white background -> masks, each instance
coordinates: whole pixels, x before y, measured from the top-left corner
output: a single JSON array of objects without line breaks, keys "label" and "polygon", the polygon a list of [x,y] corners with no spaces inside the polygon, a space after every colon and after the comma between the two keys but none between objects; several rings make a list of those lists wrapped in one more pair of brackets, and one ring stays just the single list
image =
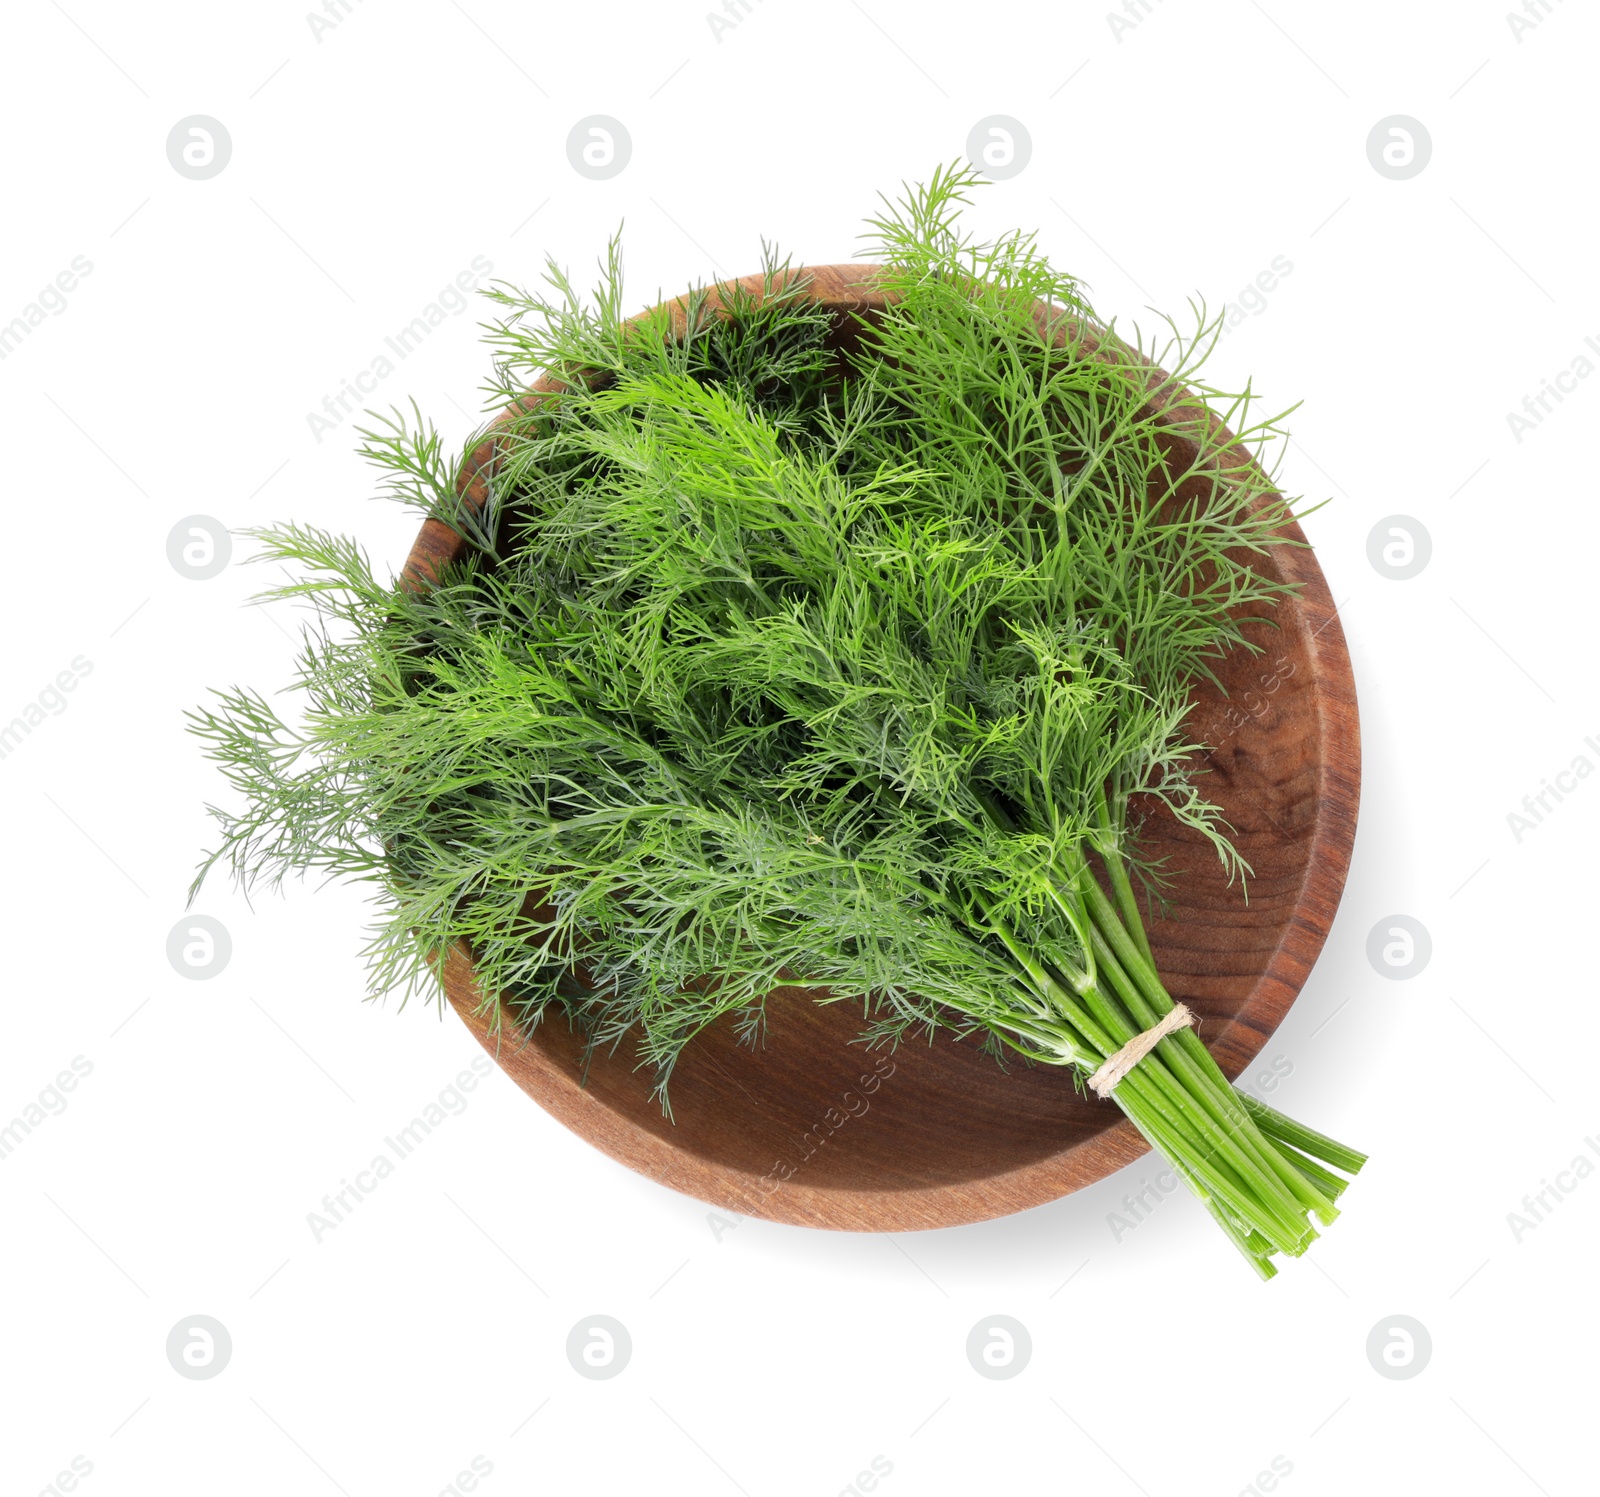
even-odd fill
[{"label": "white background", "polygon": [[[1517,441],[1506,416],[1600,337],[1593,210],[1595,17],[1560,1],[1519,37],[1498,5],[1163,0],[1119,34],[1096,4],[931,8],[905,0],[759,0],[718,38],[704,2],[525,7],[500,0],[359,1],[319,38],[299,5],[12,0],[4,8],[2,324],[81,255],[94,269],[0,364],[0,451],[10,544],[0,723],[83,657],[93,668],[1,764],[8,955],[0,1123],[20,1114],[79,1055],[93,1071],[0,1162],[0,1488],[40,1494],[78,1457],[86,1493],[441,1494],[480,1456],[484,1490],[838,1495],[878,1456],[887,1497],[1003,1490],[1242,1494],[1279,1458],[1279,1492],[1592,1493],[1595,1180],[1582,1180],[1529,1231],[1507,1219],[1600,1135],[1589,954],[1600,783],[1588,779],[1518,842],[1506,816],[1600,737],[1594,674],[1592,380]],[[201,583],[168,564],[167,533],[193,513],[239,527],[293,517],[356,533],[382,564],[402,561],[416,520],[371,495],[349,422],[316,441],[306,418],[480,254],[505,278],[532,281],[546,252],[582,273],[623,218],[635,306],[703,277],[755,269],[763,233],[804,261],[845,260],[875,195],[962,153],[970,127],[992,113],[1022,120],[1033,138],[1027,169],[981,195],[979,226],[1029,226],[1119,319],[1233,300],[1279,255],[1294,268],[1218,349],[1215,373],[1296,412],[1284,486],[1329,505],[1307,522],[1352,643],[1366,752],[1360,835],[1342,911],[1314,977],[1259,1063],[1293,1067],[1273,1100],[1374,1155],[1332,1231],[1263,1287],[1190,1199],[1176,1195],[1119,1241],[1107,1220],[1151,1162],[1043,1209],[976,1227],[895,1238],[709,1222],[707,1208],[628,1173],[565,1132],[497,1072],[337,1229],[315,1240],[306,1217],[479,1052],[454,1016],[362,1004],[361,892],[299,889],[251,909],[218,881],[197,906],[232,932],[232,962],[209,982],[178,976],[164,954],[220,790],[180,719],[213,686],[286,680],[295,616],[242,605],[270,577],[239,562]],[[454,442],[470,430],[486,365],[471,310],[451,318],[381,386],[381,402],[417,397]],[[609,1382],[578,1378],[563,1353],[573,1322],[600,1312],[629,1327],[633,1361]],[[1033,1359],[1013,1380],[980,1379],[963,1353],[969,1328],[996,1313],[1029,1327]],[[233,1358],[212,1381],[179,1378],[164,1355],[169,1328],[199,1313],[229,1328]],[[633,157],[610,181],[586,180],[567,163],[567,131],[591,113],[625,122]],[[1387,981],[1366,959],[1368,931],[1396,912],[1427,926],[1434,956],[1412,981]],[[226,170],[195,182],[168,164],[167,132],[194,113],[223,121],[233,142]],[[1420,175],[1391,181],[1368,163],[1368,131],[1393,113],[1423,121],[1434,149]],[[1398,1313],[1428,1327],[1433,1357],[1418,1377],[1386,1380],[1367,1361],[1368,1331]],[[1394,582],[1368,563],[1368,532],[1395,513],[1423,522],[1434,556],[1418,577]]]}]

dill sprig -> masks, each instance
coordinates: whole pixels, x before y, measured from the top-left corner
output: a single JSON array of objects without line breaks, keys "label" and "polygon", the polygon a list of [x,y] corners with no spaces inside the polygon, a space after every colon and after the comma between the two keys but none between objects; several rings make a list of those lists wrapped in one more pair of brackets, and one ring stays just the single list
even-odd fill
[{"label": "dill sprig", "polygon": [[[530,1027],[559,1012],[599,1046],[634,1043],[665,1104],[674,1060],[700,1031],[724,1018],[756,1042],[774,990],[800,982],[862,1007],[869,1044],[947,1027],[1083,1077],[1173,1007],[1151,960],[1133,884],[1165,876],[1140,858],[1129,798],[1155,801],[1210,841],[1232,875],[1249,873],[1194,771],[1201,747],[1186,732],[1191,690],[1288,589],[1256,565],[1291,517],[1265,473],[1224,453],[1203,402],[1259,447],[1279,430],[1198,376],[1217,324],[1162,350],[1170,375],[1097,318],[1077,282],[1052,268],[1030,234],[977,242],[959,227],[975,174],[951,166],[868,220],[889,303],[840,350],[832,315],[808,300],[805,277],[764,244],[761,291],[692,292],[681,309],[624,321],[620,247],[612,240],[590,302],[553,266],[539,294],[497,284],[490,401],[505,406],[476,503],[456,482],[484,432],[454,457],[416,411],[381,417],[362,436],[390,495],[454,526],[473,544],[429,586],[395,587],[352,541],[298,524],[255,531],[262,557],[299,568],[271,597],[303,599],[313,610],[293,688],[307,709],[290,724],[259,694],[234,689],[190,717],[239,801],[195,883],[221,861],[247,889],[307,873],[374,882],[382,910],[368,950],[373,993],[433,988],[438,954],[465,942],[485,993]],[[1112,1093],[1264,1277],[1273,1254],[1305,1251],[1361,1157],[1233,1091],[1191,1029],[1167,1037]],[[1194,406],[1193,444],[1175,445],[1161,407]],[[536,372],[558,381],[538,402],[524,396]]]}]

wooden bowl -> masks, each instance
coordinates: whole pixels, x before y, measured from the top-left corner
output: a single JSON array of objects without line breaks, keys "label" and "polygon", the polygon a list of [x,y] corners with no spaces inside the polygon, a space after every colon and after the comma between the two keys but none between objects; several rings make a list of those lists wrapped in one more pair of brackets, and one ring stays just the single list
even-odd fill
[{"label": "wooden bowl", "polygon": [[[449,1001],[499,1065],[549,1113],[609,1156],[677,1190],[735,1213],[814,1227],[895,1232],[968,1223],[1030,1208],[1094,1182],[1139,1157],[1148,1147],[1115,1105],[1080,1096],[1067,1073],[1053,1067],[1001,1067],[974,1044],[941,1037],[884,1055],[856,1044],[861,1014],[848,1004],[818,1005],[801,988],[782,992],[768,1006],[768,1038],[760,1051],[738,1044],[725,1023],[695,1041],[676,1064],[671,1122],[650,1097],[651,1077],[626,1050],[595,1056],[581,1084],[581,1042],[558,1018],[522,1035],[506,1013],[494,1038],[467,950],[458,947],[446,960],[443,978]],[[1230,1079],[1241,1073],[1285,1016],[1323,945],[1341,894],[1356,828],[1360,740],[1350,660],[1325,580],[1309,549],[1280,545],[1262,565],[1302,587],[1277,607],[1276,628],[1260,627],[1261,656],[1234,651],[1219,672],[1227,690],[1197,689],[1191,724],[1196,740],[1212,745],[1206,794],[1220,804],[1253,871],[1247,900],[1227,883],[1213,850],[1159,812],[1146,823],[1142,844],[1174,874],[1170,908],[1148,930],[1169,991],[1201,1016],[1200,1033]],[[810,267],[813,297],[837,312],[842,340],[849,338],[849,314],[884,306],[875,266]],[[428,520],[407,562],[407,585],[425,585],[467,543],[447,525]],[[1219,421],[1183,398],[1152,395],[1177,452],[1194,449],[1185,427]],[[481,468],[494,460],[487,438],[463,473],[464,487],[482,498]],[[1252,461],[1229,435],[1226,464]],[[758,275],[741,283],[759,294]]]}]

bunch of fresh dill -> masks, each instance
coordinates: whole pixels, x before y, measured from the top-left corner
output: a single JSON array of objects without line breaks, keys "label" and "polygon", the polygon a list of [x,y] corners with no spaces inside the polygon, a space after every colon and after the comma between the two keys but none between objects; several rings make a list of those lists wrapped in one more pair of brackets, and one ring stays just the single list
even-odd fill
[{"label": "bunch of fresh dill", "polygon": [[[798,981],[865,1008],[868,1039],[888,1044],[913,1027],[950,1026],[1087,1076],[1174,1009],[1152,961],[1129,873],[1140,874],[1128,797],[1159,801],[1243,872],[1219,814],[1190,777],[1197,748],[1184,733],[1193,682],[1245,641],[1240,621],[1286,591],[1251,562],[1280,538],[1289,514],[1257,467],[1222,462],[1208,429],[1180,468],[1154,411],[1151,366],[1098,323],[1073,280],[1052,269],[1028,234],[975,243],[957,224],[973,174],[949,167],[869,221],[888,305],[842,349],[832,317],[769,251],[762,288],[625,321],[616,242],[591,305],[553,268],[549,297],[500,288],[492,400],[514,404],[495,429],[481,503],[459,497],[461,469],[429,426],[397,417],[364,434],[392,494],[457,527],[473,547],[425,587],[379,579],[355,542],[300,525],[257,532],[264,557],[300,568],[273,596],[309,599],[315,611],[296,682],[311,710],[291,726],[256,692],[230,690],[192,722],[242,801],[199,875],[223,858],[245,886],[308,872],[376,881],[386,909],[370,950],[376,992],[433,981],[430,963],[457,941],[469,946],[481,986],[529,1025],[556,1007],[602,1046],[630,1036],[665,1092],[674,1059],[702,1028],[726,1016],[757,1039],[769,993]],[[1110,1092],[1261,1273],[1307,1246],[1363,1157],[1234,1092],[1191,1028],[1177,1028]],[[1216,401],[1197,379],[1197,342],[1172,377]],[[538,372],[560,380],[552,395],[524,397]]]}]

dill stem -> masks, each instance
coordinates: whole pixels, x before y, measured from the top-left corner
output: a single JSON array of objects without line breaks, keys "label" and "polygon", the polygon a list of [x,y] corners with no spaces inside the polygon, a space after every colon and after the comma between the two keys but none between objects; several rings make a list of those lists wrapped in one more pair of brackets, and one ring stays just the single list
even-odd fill
[{"label": "dill stem", "polygon": [[1101,849],[1102,859],[1106,868],[1116,904],[1121,913],[1124,925],[1153,971],[1156,964],[1138,908],[1136,899],[1121,848],[1121,834],[1118,824],[1114,822],[1108,796],[1102,788],[1097,809],[1102,835],[1108,842]]},{"label": "dill stem", "polygon": [[1229,1153],[1227,1135],[1202,1130],[1182,1136],[1171,1133],[1163,1115],[1148,1108],[1151,1075],[1144,1062],[1125,1078],[1113,1095],[1126,1112],[1171,1162],[1192,1173],[1211,1195],[1245,1223],[1260,1232],[1276,1249],[1297,1256],[1314,1236],[1301,1217],[1291,1211],[1278,1208],[1261,1188],[1265,1178],[1247,1164],[1243,1177],[1226,1166],[1232,1162],[1217,1157]]},{"label": "dill stem", "polygon": [[1238,1093],[1242,1103],[1263,1133],[1349,1173],[1357,1173],[1367,1161],[1368,1156],[1281,1114],[1260,1100],[1245,1093]]},{"label": "dill stem", "polygon": [[[1144,1119],[1168,1137],[1161,1150],[1175,1163],[1182,1162],[1241,1217],[1291,1254],[1302,1251],[1311,1237],[1303,1213],[1313,1209],[1327,1221],[1334,1209],[1331,1201],[1316,1193],[1255,1129],[1203,1046],[1204,1064],[1196,1064],[1181,1045],[1168,1043],[1193,1033],[1185,1031],[1166,1040],[1119,1084],[1112,1096],[1138,1124],[1143,1107],[1156,1110]],[[1162,1005],[1156,1012],[1123,971],[1098,926],[1096,901],[1111,910],[1085,862],[1076,881],[1094,948],[1097,977],[1072,995],[1052,979],[1038,960],[1023,949],[1011,929],[984,908],[989,924],[1037,989],[1049,997],[1103,1060],[1174,1005],[1161,988]],[[1135,1021],[1131,1025],[1113,1007],[1097,974],[1108,975]],[[1131,940],[1111,913],[1123,950],[1138,960]],[[991,819],[1010,821],[998,806],[984,796],[984,809]],[[1227,1169],[1229,1179],[1212,1167],[1213,1160]]]},{"label": "dill stem", "polygon": [[1350,1183],[1346,1179],[1324,1168],[1313,1159],[1291,1145],[1281,1140],[1275,1140],[1278,1150],[1298,1170],[1331,1200],[1337,1200]]},{"label": "dill stem", "polygon": [[[1175,1074],[1160,1056],[1152,1054],[1125,1076],[1112,1096],[1138,1125],[1162,1134],[1161,1151],[1176,1164],[1183,1164],[1246,1223],[1256,1227],[1284,1251],[1297,1254],[1309,1240],[1300,1209],[1275,1177],[1271,1167],[1248,1146],[1252,1130],[1242,1132],[1223,1121],[1203,1088]],[[1133,1035],[1119,1038],[1102,1030],[1066,991],[1020,947],[1004,922],[995,921],[992,926],[1042,993],[1048,996],[1103,1061]]]},{"label": "dill stem", "polygon": [[[1308,1196],[1304,1182],[1294,1178],[1269,1141],[1261,1137],[1232,1097],[1232,1092],[1207,1052],[1205,1065],[1196,1062],[1177,1034],[1173,1034],[1158,1047],[1169,1067],[1190,1089],[1217,1129],[1234,1139],[1267,1179],[1273,1182],[1270,1190],[1275,1200],[1288,1209],[1323,1209],[1332,1204],[1319,1196]],[[1137,991],[1096,926],[1094,932],[1099,968],[1114,983],[1121,986],[1126,1001],[1137,1002]],[[1160,1016],[1147,1011],[1141,1015],[1141,1029],[1152,1026]]]},{"label": "dill stem", "polygon": [[[1191,1027],[1170,1035],[1175,1054],[1183,1056],[1182,1068],[1215,1111],[1219,1125],[1237,1135],[1251,1153],[1284,1190],[1327,1224],[1337,1215],[1337,1208],[1279,1153],[1254,1124],[1235,1091]],[[1132,1008],[1141,997],[1145,1024],[1153,1024],[1172,1009],[1173,1003],[1153,966],[1144,959],[1132,937],[1118,919],[1117,912],[1091,876],[1080,879],[1084,901],[1094,925],[1095,935],[1108,947],[1098,958],[1131,979],[1125,998]]]}]

